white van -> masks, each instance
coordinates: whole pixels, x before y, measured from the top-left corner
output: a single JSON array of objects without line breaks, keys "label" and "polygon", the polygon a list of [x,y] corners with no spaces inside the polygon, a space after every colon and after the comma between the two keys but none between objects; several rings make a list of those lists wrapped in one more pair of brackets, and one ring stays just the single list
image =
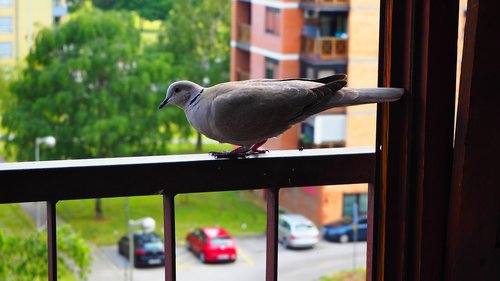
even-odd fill
[{"label": "white van", "polygon": [[314,247],[314,245],[318,243],[319,239],[319,230],[312,221],[301,215],[297,214],[280,214],[279,217],[278,235],[278,239],[285,247],[302,248]]}]

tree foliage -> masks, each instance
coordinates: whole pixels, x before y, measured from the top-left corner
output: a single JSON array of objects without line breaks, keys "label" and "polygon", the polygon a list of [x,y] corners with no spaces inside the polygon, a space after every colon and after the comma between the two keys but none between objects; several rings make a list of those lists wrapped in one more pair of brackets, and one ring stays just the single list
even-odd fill
[{"label": "tree foliage", "polygon": [[[10,236],[5,236],[0,228],[0,252],[4,258],[0,258],[0,280],[10,281],[17,280],[21,281],[46,280],[48,274],[47,259],[48,251],[46,233],[45,231],[38,231],[26,237]],[[85,279],[90,272],[91,260],[92,260],[91,249],[79,235],[72,231],[68,226],[57,228],[58,275],[59,279],[63,274],[68,274],[71,268],[76,271],[76,275],[81,279]]]},{"label": "tree foliage", "polygon": [[142,52],[140,48],[140,33],[134,26],[132,18],[129,14],[120,12],[103,12],[96,9],[86,8],[81,10],[66,23],[49,29],[43,29],[36,38],[34,47],[27,58],[27,66],[22,72],[18,80],[13,83],[11,89],[13,100],[5,110],[2,121],[9,134],[15,135],[15,139],[6,145],[7,152],[15,155],[19,161],[33,159],[35,138],[50,135],[56,136],[57,144],[53,149],[44,149],[41,159],[57,159],[146,155],[166,153],[164,142],[171,138],[174,130],[186,134],[190,131],[183,114],[170,108],[159,112],[156,107],[162,99],[172,73],[171,65],[174,61],[173,56],[165,52]]},{"label": "tree foliage", "polygon": [[[172,4],[174,0],[93,0],[91,1],[94,6],[103,10],[120,10],[135,11],[142,17],[149,20],[165,20],[166,16],[171,8]],[[77,9],[81,7],[86,0],[68,0],[68,3],[71,5],[72,9]]]},{"label": "tree foliage", "polygon": [[157,48],[161,51],[175,54],[174,61],[177,79],[188,79],[205,86],[228,81],[229,77],[230,45],[230,11],[231,1],[175,1],[169,13],[163,28],[160,33]]},{"label": "tree foliage", "polygon": [[9,100],[10,91],[9,90],[9,84],[10,76],[11,78],[10,72],[6,67],[0,66],[0,113],[5,107],[5,102],[6,104]]}]

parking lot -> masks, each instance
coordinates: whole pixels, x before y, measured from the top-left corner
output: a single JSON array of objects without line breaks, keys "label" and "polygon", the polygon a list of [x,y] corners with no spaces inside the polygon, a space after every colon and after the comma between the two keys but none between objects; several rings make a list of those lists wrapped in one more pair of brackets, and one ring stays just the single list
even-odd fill
[{"label": "parking lot", "polygon": [[[317,280],[321,276],[340,270],[352,269],[354,264],[358,267],[364,267],[366,262],[366,242],[358,242],[356,246],[356,259],[353,261],[353,243],[342,244],[329,242],[322,240],[312,249],[296,250],[285,249],[280,244],[279,248],[278,267],[279,281],[296,280]],[[265,236],[255,236],[253,237],[235,237],[238,249],[238,259],[235,263],[203,264],[190,252],[185,249],[184,245],[178,244],[176,250],[177,274],[177,280],[199,280],[202,275],[204,280],[230,281],[235,280],[265,280]],[[95,259],[92,272],[89,279],[94,281],[125,280],[126,269],[128,265],[128,260],[119,255],[116,246],[107,246],[95,249]],[[148,268],[134,269],[133,274],[134,279],[139,281],[146,280],[164,280],[164,267]]]}]

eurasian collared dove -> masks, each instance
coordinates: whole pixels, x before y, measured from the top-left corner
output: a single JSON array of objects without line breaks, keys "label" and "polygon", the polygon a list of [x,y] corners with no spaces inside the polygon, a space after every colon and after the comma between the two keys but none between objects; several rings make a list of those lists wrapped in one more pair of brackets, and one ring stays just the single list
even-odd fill
[{"label": "eurasian collared dove", "polygon": [[167,104],[171,103],[183,109],[190,124],[199,132],[210,138],[223,143],[228,143],[241,146],[229,152],[216,152],[210,153],[216,157],[238,157],[266,152],[258,149],[270,138],[278,136],[295,124],[302,121],[315,114],[334,107],[371,103],[388,102],[397,100],[403,95],[403,89],[389,88],[358,89],[350,88],[343,88],[346,84],[346,75],[340,74],[313,80],[307,79],[266,79],[239,81],[223,83],[207,88],[201,86],[189,81],[178,81],[171,84],[167,90],[166,97],[159,106],[160,109]]}]

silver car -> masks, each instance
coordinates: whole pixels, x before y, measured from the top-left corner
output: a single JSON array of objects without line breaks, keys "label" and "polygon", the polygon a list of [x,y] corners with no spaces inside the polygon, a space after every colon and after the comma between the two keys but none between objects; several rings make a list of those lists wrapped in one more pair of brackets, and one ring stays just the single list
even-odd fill
[{"label": "silver car", "polygon": [[318,243],[319,239],[319,230],[312,221],[301,215],[297,214],[283,214],[279,215],[278,238],[283,245],[288,248],[305,248],[314,247],[314,245]]}]

